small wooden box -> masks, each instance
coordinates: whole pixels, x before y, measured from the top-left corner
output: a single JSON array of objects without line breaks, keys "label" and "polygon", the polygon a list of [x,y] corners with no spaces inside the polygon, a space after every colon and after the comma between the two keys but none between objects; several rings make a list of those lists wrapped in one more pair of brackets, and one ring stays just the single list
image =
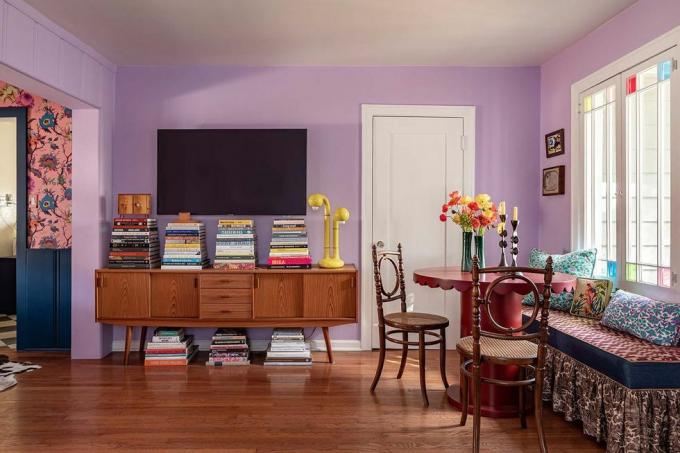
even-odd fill
[{"label": "small wooden box", "polygon": [[147,215],[151,214],[151,194],[118,194],[118,214],[121,215],[132,214]]}]

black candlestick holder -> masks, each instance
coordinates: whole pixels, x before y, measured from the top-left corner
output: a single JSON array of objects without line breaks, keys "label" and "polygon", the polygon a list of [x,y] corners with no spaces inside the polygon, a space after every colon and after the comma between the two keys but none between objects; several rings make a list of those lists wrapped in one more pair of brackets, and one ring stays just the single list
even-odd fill
[{"label": "black candlestick holder", "polygon": [[[517,266],[517,256],[519,252],[518,247],[519,239],[517,229],[518,231],[519,221],[517,220],[513,220],[510,222],[513,229],[511,240],[511,256],[512,254],[511,264],[512,268]],[[521,274],[520,272],[516,272],[517,275]]]},{"label": "black candlestick holder", "polygon": [[[499,241],[499,245],[501,249],[501,256],[500,261],[498,267],[507,267],[506,254],[505,252],[508,244],[506,239],[508,234],[506,228],[503,228],[502,232],[498,234],[501,236],[501,240]],[[505,226],[506,219],[506,215],[505,214],[501,215],[498,215],[503,225]]]}]

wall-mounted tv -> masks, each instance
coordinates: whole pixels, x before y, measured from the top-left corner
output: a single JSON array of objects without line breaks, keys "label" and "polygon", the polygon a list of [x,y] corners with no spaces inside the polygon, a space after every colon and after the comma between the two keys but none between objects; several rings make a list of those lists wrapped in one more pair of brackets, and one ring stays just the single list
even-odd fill
[{"label": "wall-mounted tv", "polygon": [[306,171],[307,129],[158,129],[157,136],[157,210],[159,215],[171,215],[184,212],[201,215],[304,215],[306,211]]}]

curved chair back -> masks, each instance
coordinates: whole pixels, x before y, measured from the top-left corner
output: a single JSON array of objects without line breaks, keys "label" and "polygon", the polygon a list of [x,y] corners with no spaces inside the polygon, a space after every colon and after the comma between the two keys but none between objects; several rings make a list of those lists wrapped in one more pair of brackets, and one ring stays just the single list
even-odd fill
[{"label": "curved chair back", "polygon": [[[402,312],[406,312],[406,294],[404,274],[402,249],[401,242],[397,247],[397,251],[382,251],[378,252],[375,244],[372,245],[372,255],[374,271],[374,277],[376,292],[376,300],[380,325],[384,324],[383,304],[394,301],[400,301],[400,308]],[[394,284],[387,289],[384,284],[384,279],[388,274],[394,278]]]},{"label": "curved chair back", "polygon": [[[527,340],[539,338],[539,342],[545,344],[547,340],[547,331],[553,269],[552,258],[548,258],[545,269],[539,269],[524,267],[501,267],[479,268],[478,258],[474,256],[473,261],[472,277],[473,285],[472,293],[473,305],[472,336],[477,344],[481,336],[509,340]],[[503,326],[494,318],[492,308],[494,291],[497,286],[509,279],[522,281],[528,285],[535,301],[532,313],[528,320],[519,327]],[[496,273],[501,275],[490,282],[483,295],[480,286],[480,275]],[[481,330],[480,311],[483,310],[495,331]],[[543,287],[541,292],[537,286],[526,274],[537,274],[543,276]],[[526,329],[540,316],[540,329],[534,333],[528,333]],[[538,296],[542,293],[542,297]]]}]

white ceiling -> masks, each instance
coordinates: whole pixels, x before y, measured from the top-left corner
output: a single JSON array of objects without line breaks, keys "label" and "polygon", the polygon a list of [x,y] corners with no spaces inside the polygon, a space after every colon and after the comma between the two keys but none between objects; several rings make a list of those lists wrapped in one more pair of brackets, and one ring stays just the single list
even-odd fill
[{"label": "white ceiling", "polygon": [[423,65],[427,66],[478,65],[506,66],[540,64],[632,4],[634,0],[25,0],[31,5],[118,65],[344,65]]}]

